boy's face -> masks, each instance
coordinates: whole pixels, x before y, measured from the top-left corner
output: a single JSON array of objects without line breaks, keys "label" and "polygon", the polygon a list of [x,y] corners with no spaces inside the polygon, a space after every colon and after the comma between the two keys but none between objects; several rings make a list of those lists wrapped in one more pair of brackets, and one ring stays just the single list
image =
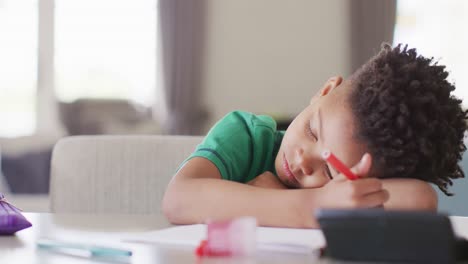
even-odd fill
[{"label": "boy's face", "polygon": [[328,149],[333,153],[349,167],[353,167],[367,150],[353,138],[354,130],[354,118],[348,105],[347,97],[351,88],[349,82],[343,82],[341,77],[334,77],[329,80],[318,94],[313,97],[310,104],[295,118],[286,131],[277,156],[275,160],[275,166],[279,179],[287,186],[293,188],[311,188],[322,187],[339,173],[321,158],[322,151]]}]

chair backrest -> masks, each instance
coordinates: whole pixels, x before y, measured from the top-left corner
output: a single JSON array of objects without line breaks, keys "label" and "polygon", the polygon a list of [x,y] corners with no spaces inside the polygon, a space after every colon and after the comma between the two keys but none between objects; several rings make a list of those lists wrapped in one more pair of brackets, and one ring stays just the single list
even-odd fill
[{"label": "chair backrest", "polygon": [[50,198],[51,203],[50,208],[52,212],[67,213],[83,213],[102,214],[117,213],[140,214],[159,214],[162,200],[166,186],[183,160],[191,154],[204,137],[194,136],[152,136],[80,136],[64,138],[58,142],[54,148],[51,164]]}]

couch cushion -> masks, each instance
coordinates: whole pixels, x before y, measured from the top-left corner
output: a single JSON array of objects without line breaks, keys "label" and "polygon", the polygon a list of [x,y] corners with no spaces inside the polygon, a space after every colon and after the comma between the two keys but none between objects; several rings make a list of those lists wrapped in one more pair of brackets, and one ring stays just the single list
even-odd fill
[{"label": "couch cushion", "polygon": [[160,213],[160,206],[166,186],[180,164],[195,148],[197,144],[201,142],[202,137],[186,136],[79,136],[61,139],[53,150],[51,173],[51,212],[88,213],[124,213],[147,214]]}]

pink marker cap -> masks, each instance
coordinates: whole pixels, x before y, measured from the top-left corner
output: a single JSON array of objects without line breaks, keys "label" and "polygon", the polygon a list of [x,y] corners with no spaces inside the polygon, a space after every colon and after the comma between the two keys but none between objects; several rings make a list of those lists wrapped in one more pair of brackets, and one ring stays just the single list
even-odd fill
[{"label": "pink marker cap", "polygon": [[207,221],[207,239],[202,241],[195,251],[196,255],[201,256],[250,256],[255,252],[256,246],[256,232],[257,222],[254,217],[243,217],[235,219],[220,221]]}]

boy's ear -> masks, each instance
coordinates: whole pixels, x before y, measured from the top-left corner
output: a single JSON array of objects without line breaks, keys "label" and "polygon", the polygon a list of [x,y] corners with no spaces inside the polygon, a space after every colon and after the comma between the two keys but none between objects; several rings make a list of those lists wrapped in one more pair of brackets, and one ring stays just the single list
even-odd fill
[{"label": "boy's ear", "polygon": [[314,104],[312,103],[319,98],[319,97],[327,95],[327,94],[342,83],[343,79],[341,76],[333,76],[335,77],[331,77],[323,86],[319,91],[319,92],[314,95],[311,99],[310,104]]},{"label": "boy's ear", "polygon": [[337,87],[342,83],[343,79],[341,76],[336,76],[332,77],[325,83],[320,92],[320,96],[322,96],[326,95],[332,90]]}]

